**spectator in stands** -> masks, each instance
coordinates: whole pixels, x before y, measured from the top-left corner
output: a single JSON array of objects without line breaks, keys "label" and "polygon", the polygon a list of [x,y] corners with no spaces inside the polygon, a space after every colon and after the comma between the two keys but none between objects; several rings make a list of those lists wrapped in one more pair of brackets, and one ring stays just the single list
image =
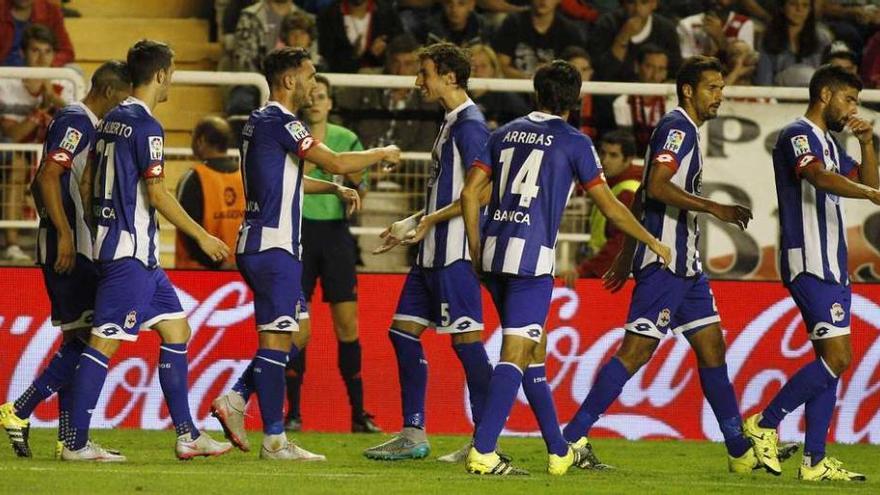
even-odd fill
[{"label": "spectator in stands", "polygon": [[537,68],[541,65],[548,63],[559,56],[567,46],[584,44],[577,25],[556,12],[560,0],[531,0],[531,9],[525,11],[508,15],[496,34],[493,46],[497,54],[502,70],[506,77],[524,79],[531,78]]},{"label": "spectator in stands", "polygon": [[859,58],[843,41],[833,41],[826,49],[822,58],[821,65],[829,64],[838,66],[855,75],[859,75]]},{"label": "spectator in stands", "polygon": [[873,35],[868,41],[863,51],[861,70],[861,76],[867,88],[880,88],[880,32]]},{"label": "spectator in stands", "polygon": [[[304,197],[302,208],[302,283],[303,293],[310,307],[314,307],[312,298],[319,278],[321,283],[323,302],[329,303],[334,332],[338,343],[338,367],[347,391],[351,408],[351,431],[359,433],[376,433],[382,431],[372,420],[373,416],[364,410],[364,389],[361,374],[361,347],[359,343],[356,262],[358,258],[358,246],[350,231],[345,204],[335,194],[309,194]],[[303,120],[308,124],[312,137],[338,153],[364,150],[361,142],[353,132],[343,127],[328,122],[328,116],[333,106],[330,94],[331,86],[327,79],[319,75],[312,105],[303,110]],[[300,431],[302,424],[300,393],[306,367],[306,347],[301,347],[296,357],[287,363],[287,394],[288,400],[287,427],[288,431]],[[362,196],[367,189],[364,173],[336,176],[327,173],[307,161],[303,171],[310,177],[331,182],[343,183],[360,191]],[[300,326],[310,325],[311,320],[300,317]]]},{"label": "spectator in stands", "polygon": [[813,0],[782,0],[767,29],[760,54],[755,79],[756,84],[767,86],[771,85],[786,86],[807,86],[813,73],[820,63],[823,52],[831,41],[829,34],[817,25]]},{"label": "spectator in stands", "polygon": [[816,9],[820,12],[822,21],[828,26],[837,40],[841,40],[858,53],[867,40],[880,26],[880,1],[874,0],[822,0],[820,7]]},{"label": "spectator in stands", "polygon": [[[600,122],[608,121],[614,117],[611,111],[611,99],[605,95],[593,95],[588,92],[582,95],[580,108],[570,113],[569,122],[591,138],[596,139],[599,133]],[[592,80],[594,72],[590,55],[584,48],[577,46],[570,46],[563,51],[561,58],[569,62],[579,70],[583,82],[587,82]]]},{"label": "spectator in stands", "polygon": [[720,59],[724,65],[725,69],[725,85],[751,86],[753,82],[753,77],[757,66],[758,54],[749,44],[744,41],[738,39],[729,42],[726,48],[720,55]]},{"label": "spectator in stands", "polygon": [[[42,143],[49,123],[55,110],[63,107],[74,100],[73,88],[69,81],[55,81],[40,79],[0,79],[0,130],[7,140],[17,143]],[[24,211],[27,178],[28,170],[33,169],[28,157],[20,153],[12,153],[3,184],[3,219],[18,220],[22,218]],[[55,37],[50,29],[40,24],[32,24],[25,29],[22,42],[25,65],[29,67],[50,67],[55,57]],[[5,233],[6,241],[5,258],[14,261],[30,261],[29,257],[20,248],[17,229],[6,229]]]},{"label": "spectator in stands", "polygon": [[24,34],[29,25],[38,24],[46,26],[53,34],[56,41],[54,55],[50,66],[62,66],[74,61],[74,50],[68,34],[65,27],[61,10],[59,6],[51,4],[46,0],[0,0],[0,65],[7,66],[25,66],[24,43]]},{"label": "spectator in stands", "polygon": [[597,69],[597,78],[601,80],[614,81],[626,81],[635,79],[635,65],[640,46],[650,43],[659,47],[665,52],[669,61],[668,71],[675,74],[681,61],[681,53],[675,24],[664,16],[655,13],[658,0],[621,0],[622,8],[616,10],[599,18],[592,32],[589,46],[594,64]]},{"label": "spectator in stands", "polygon": [[421,33],[420,41],[424,44],[430,44],[443,41],[447,41],[462,46],[489,43],[491,36],[491,29],[486,19],[481,15],[475,12],[476,0],[441,0],[442,11],[433,15],[427,19]]},{"label": "spectator in stands", "polygon": [[[635,143],[630,133],[619,130],[607,133],[603,136],[598,147],[601,164],[609,187],[619,201],[628,207],[632,205],[637,191],[641,184],[643,167],[633,164],[637,156]],[[622,250],[625,234],[614,226],[594,205],[591,209],[589,220],[590,236],[589,245],[589,256],[574,270],[563,271],[560,276],[572,287],[577,277],[600,278],[609,270],[617,254]]]},{"label": "spectator in stands", "polygon": [[[489,129],[493,130],[502,125],[529,112],[531,108],[524,94],[500,91],[476,90],[469,90],[472,99],[482,112],[487,122]],[[470,46],[471,60],[471,75],[475,78],[504,78],[497,56],[490,46],[482,44]]]},{"label": "spectator in stands", "polygon": [[725,51],[729,43],[735,40],[741,40],[754,49],[755,28],[754,23],[749,17],[734,11],[735,0],[705,0],[705,10],[701,13],[684,18],[678,24],[678,33],[681,44],[681,56],[685,58],[697,55],[717,56]]},{"label": "spectator in stands", "polygon": [[[239,171],[238,158],[227,155],[229,147],[234,144],[233,133],[228,123],[221,117],[209,116],[201,119],[194,128],[191,147],[194,157],[200,162],[182,176],[177,187],[178,200],[186,212],[212,235],[221,239],[229,246],[235,246],[238,231],[244,215],[245,204],[243,188]],[[194,240],[178,231],[176,237],[175,268],[200,269],[234,268],[233,258],[217,262],[205,255]]]},{"label": "spectator in stands", "polygon": [[[631,132],[635,139],[638,156],[644,155],[655,127],[666,112],[666,97],[659,95],[621,95],[615,99],[613,106],[614,120],[617,127]],[[637,81],[643,83],[662,83],[667,81],[669,72],[669,58],[663,48],[650,44],[640,46],[637,61]]]},{"label": "spectator in stands", "polygon": [[[402,149],[410,151],[430,151],[437,132],[438,113],[442,110],[436,105],[425,102],[417,92],[410,88],[375,89],[371,88],[343,88],[336,93],[336,102],[339,115],[347,127],[355,131],[365,146],[370,147],[395,143]],[[402,34],[393,39],[387,46],[384,74],[395,75],[415,76],[419,67],[418,50],[421,46],[410,34]]]},{"label": "spectator in stands", "polygon": [[279,46],[286,46],[306,49],[310,51],[312,61],[318,71],[323,72],[326,68],[322,58],[318,52],[317,47],[317,31],[315,18],[307,13],[302,11],[295,11],[288,15],[282,20],[280,33]]},{"label": "spectator in stands", "polygon": [[395,12],[392,4],[386,0],[339,0],[318,15],[318,31],[321,54],[331,72],[354,73],[365,67],[380,67],[385,59],[385,53],[389,41],[404,31],[399,15]]}]

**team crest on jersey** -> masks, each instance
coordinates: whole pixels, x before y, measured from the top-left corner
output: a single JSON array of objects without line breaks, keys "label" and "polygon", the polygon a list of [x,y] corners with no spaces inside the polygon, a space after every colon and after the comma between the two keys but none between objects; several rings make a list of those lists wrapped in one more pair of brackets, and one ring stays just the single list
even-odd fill
[{"label": "team crest on jersey", "polygon": [[837,323],[843,321],[845,317],[846,313],[841,304],[839,303],[834,303],[831,307],[830,311],[831,317],[833,323]]},{"label": "team crest on jersey", "polygon": [[137,314],[135,310],[131,310],[127,315],[124,322],[124,328],[129,329],[133,328],[137,322]]},{"label": "team crest on jersey", "polygon": [[299,121],[295,120],[285,124],[285,127],[293,139],[297,141],[301,140],[308,136],[309,132],[304,125]]},{"label": "team crest on jersey", "polygon": [[680,130],[674,129],[670,130],[665,143],[662,149],[668,150],[676,154],[680,149],[685,137],[685,133]]},{"label": "team crest on jersey", "polygon": [[59,147],[68,151],[71,153],[75,152],[77,147],[80,142],[82,137],[82,133],[76,129],[69,126],[66,131],[63,139],[59,146]]},{"label": "team crest on jersey", "polygon": [[671,312],[669,308],[664,308],[659,314],[656,324],[659,327],[664,327],[668,326],[671,320]]},{"label": "team crest on jersey", "polygon": [[163,139],[161,136],[150,136],[148,138],[150,157],[151,161],[157,161],[162,160],[164,148]]},{"label": "team crest on jersey", "polygon": [[791,138],[791,142],[794,150],[795,156],[801,156],[811,152],[807,135],[798,135]]}]

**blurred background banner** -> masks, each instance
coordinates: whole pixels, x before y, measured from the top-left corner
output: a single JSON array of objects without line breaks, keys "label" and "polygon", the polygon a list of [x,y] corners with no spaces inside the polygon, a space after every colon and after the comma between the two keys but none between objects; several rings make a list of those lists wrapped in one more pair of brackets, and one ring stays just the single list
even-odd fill
[{"label": "blurred background banner", "polygon": [[[799,312],[781,284],[768,282],[718,282],[712,284],[727,336],[729,372],[744,416],[758,411],[796,370],[814,358]],[[169,271],[195,333],[190,345],[190,401],[198,427],[220,428],[209,414],[210,400],[230,387],[252,357],[256,343],[251,293],[235,272]],[[721,439],[713,414],[702,398],[695,360],[684,339],[666,338],[657,351],[656,357],[627,384],[620,398],[597,424],[593,435],[638,438]],[[574,290],[556,287],[548,321],[548,377],[562,422],[567,421],[585,397],[602,363],[615,351],[622,335],[632,283],[615,296],[604,291],[597,280],[581,280]],[[61,334],[49,323],[49,307],[43,291],[40,271],[32,268],[0,268],[0,401],[14,400],[32,380],[57,348]],[[837,410],[831,428],[831,441],[880,443],[880,285],[855,284],[853,302],[853,366],[840,383]],[[396,364],[386,333],[404,276],[375,274],[359,276],[361,341],[364,349],[363,377],[368,399],[366,405],[382,428],[391,432],[400,427],[400,403]],[[124,346],[113,360],[104,390],[92,419],[96,428],[170,428],[171,422],[163,401],[156,368],[158,336],[144,331],[136,344]],[[347,431],[351,424],[344,386],[335,368],[336,352],[327,306],[319,303],[311,308],[313,327],[309,371],[304,385],[302,410],[307,431]],[[447,338],[430,335],[423,339],[429,364],[427,429],[436,433],[471,433],[471,426],[463,373]],[[522,393],[507,423],[507,433],[535,435],[539,432]],[[493,306],[484,291],[487,349],[492,360],[497,359],[502,336]],[[787,442],[803,438],[803,408],[790,414],[780,426],[780,437]],[[55,426],[58,406],[54,397],[37,409],[31,420],[35,427]],[[259,415],[255,398],[249,404],[248,426],[257,429]]]},{"label": "blurred background banner", "polygon": [[[700,249],[704,262],[704,268],[711,277],[743,280],[779,280],[776,248],[779,236],[776,193],[772,160],[772,150],[780,131],[805,112],[805,103],[779,103],[766,99],[757,101],[727,100],[721,106],[718,117],[702,127],[701,145],[704,155],[703,194],[720,201],[734,201],[753,208],[754,218],[745,232],[731,225],[725,225],[708,215],[700,215],[702,233]],[[880,210],[868,201],[845,199],[846,227],[849,250],[849,267],[853,280],[879,282],[880,278]],[[858,140],[847,131],[838,136],[838,140],[857,161],[860,156]],[[858,115],[874,123],[875,134],[880,134],[880,114],[861,107]],[[880,140],[875,139],[875,147]]]}]

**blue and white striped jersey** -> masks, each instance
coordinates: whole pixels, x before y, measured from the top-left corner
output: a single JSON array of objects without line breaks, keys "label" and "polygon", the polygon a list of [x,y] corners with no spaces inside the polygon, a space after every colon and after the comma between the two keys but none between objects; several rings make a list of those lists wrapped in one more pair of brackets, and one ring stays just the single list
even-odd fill
[{"label": "blue and white striped jersey", "polygon": [[483,246],[483,271],[524,276],[553,275],[555,262],[555,246],[563,212],[576,182],[586,189],[605,182],[598,156],[591,140],[557,116],[539,112],[534,112],[515,120],[493,132],[476,165],[492,176],[492,193],[482,234]]},{"label": "blue and white striped jersey", "polygon": [[[457,108],[447,113],[432,150],[432,171],[427,187],[425,213],[429,214],[451,204],[459,198],[468,170],[486,143],[489,133],[484,117],[472,100],[469,99]],[[437,268],[446,266],[458,260],[470,259],[462,216],[432,227],[420,244],[416,265],[428,268]]]},{"label": "blue and white striped jersey", "polygon": [[277,102],[270,101],[263,107],[254,111],[242,131],[241,167],[246,203],[246,213],[239,233],[236,252],[240,254],[258,253],[276,248],[283,249],[299,259],[301,255],[301,230],[303,191],[303,178],[302,159],[306,152],[318,143],[306,126],[292,113]]},{"label": "blue and white striped jersey", "polygon": [[[44,165],[46,160],[51,160],[67,169],[61,176],[61,195],[63,208],[74,236],[74,243],[77,253],[89,259],[93,256],[91,235],[85,221],[84,212],[79,190],[79,182],[87,162],[89,151],[94,146],[96,133],[95,129],[98,119],[90,109],[79,101],[58,111],[49,125],[43,149]],[[40,219],[37,241],[37,262],[42,265],[53,266],[57,257],[57,230],[49,217],[38,187],[32,187],[32,192]]]},{"label": "blue and white striped jersey", "polygon": [[157,211],[150,205],[145,179],[164,177],[164,131],[144,102],[131,96],[106,115],[97,128],[95,151],[95,181],[93,207],[97,228],[93,252],[95,261],[103,262],[132,257],[140,261],[150,269],[159,265],[159,228]]},{"label": "blue and white striped jersey", "polygon": [[[697,127],[682,107],[677,107],[662,118],[652,134],[646,155],[643,182],[644,184],[655,166],[666,166],[675,171],[670,181],[690,194],[699,195],[702,189],[702,159],[699,143],[699,132]],[[690,277],[703,272],[697,247],[700,235],[696,213],[674,207],[648,197],[642,189],[643,210],[640,220],[643,226],[654,236],[671,248],[670,271],[679,276]],[[639,243],[634,256],[633,269],[635,273],[652,264],[661,262],[657,255],[648,249],[645,244]]]},{"label": "blue and white striped jersey", "polygon": [[773,151],[773,162],[779,210],[780,232],[780,269],[784,283],[791,283],[800,273],[808,273],[828,282],[845,285],[849,283],[847,265],[847,248],[844,213],[839,196],[816,188],[808,181],[800,177],[802,168],[817,160],[825,170],[851,177],[858,175],[858,163],[848,155],[831,134],[823,131],[807,119],[802,117],[785,127],[779,135]]}]

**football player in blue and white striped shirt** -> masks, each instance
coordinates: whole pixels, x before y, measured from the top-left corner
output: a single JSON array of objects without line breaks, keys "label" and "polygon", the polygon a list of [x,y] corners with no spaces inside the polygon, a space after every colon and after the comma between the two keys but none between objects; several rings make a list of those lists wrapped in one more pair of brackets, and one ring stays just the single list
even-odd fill
[{"label": "football player in blue and white striped shirt", "polygon": [[672,247],[671,261],[666,268],[658,262],[656,255],[628,240],[606,277],[606,286],[614,291],[620,288],[632,269],[636,283],[632,296],[623,343],[615,355],[602,367],[589,394],[563,432],[568,441],[586,443],[590,428],[616,399],[627,381],[646,363],[669,330],[686,337],[696,353],[702,390],[716,417],[727,446],[729,471],[749,474],[759,463],[749,441],[743,434],[742,421],[734,391],[729,379],[725,358],[725,344],[715,303],[706,275],[702,271],[697,247],[699,235],[696,217],[698,213],[707,213],[745,229],[751,217],[750,209],[741,206],[720,204],[701,196],[702,160],[698,128],[705,122],[716,117],[721,102],[724,83],[719,62],[713,58],[699,56],[687,59],[678,73],[676,82],[679,106],[662,118],[652,135],[646,160],[643,184],[633,208],[640,216],[644,227]]},{"label": "football player in blue and white striped shirt", "polygon": [[85,169],[90,148],[94,146],[96,123],[131,93],[131,84],[125,62],[111,60],[101,65],[92,76],[90,91],[82,101],[71,104],[57,112],[49,126],[43,149],[43,159],[31,188],[40,218],[38,237],[37,257],[51,305],[53,325],[60,327],[63,335],[63,343],[44,371],[15,401],[0,406],[0,422],[9,435],[13,449],[19,457],[31,457],[28,441],[29,417],[40,403],[57,391],[59,412],[58,439],[61,443],[68,434],[73,397],[70,386],[79,357],[88,340],[94,308],[97,274],[92,259],[92,240],[85,219],[79,184]]},{"label": "football player in blue and white striped shirt", "polygon": [[[453,347],[464,369],[470,396],[472,419],[475,425],[480,423],[491,374],[491,365],[481,340],[483,326],[480,284],[471,266],[460,208],[450,208],[458,199],[469,168],[485,144],[489,134],[483,115],[466,93],[470,69],[469,55],[463,50],[449,42],[427,46],[420,54],[420,69],[416,83],[425,99],[439,102],[447,112],[432,151],[432,173],[425,196],[426,209],[396,224],[382,235],[386,242],[377,252],[387,251],[404,239],[404,234],[418,226],[419,253],[403,287],[389,333],[397,358],[403,409],[403,427],[399,435],[364,452],[365,457],[381,460],[413,459],[428,456],[430,449],[425,430],[425,402],[427,379],[427,364],[420,339],[426,328],[433,327],[438,333],[451,335]],[[466,455],[469,446],[439,459],[456,463]]]},{"label": "football player in blue and white striped shirt", "polygon": [[[825,441],[836,403],[839,377],[848,367],[851,359],[850,326],[851,287],[847,269],[846,225],[841,197],[866,199],[880,205],[880,179],[871,124],[856,116],[859,92],[863,86],[858,77],[838,67],[827,65],[815,71],[810,83],[810,101],[806,114],[782,130],[772,153],[779,208],[780,232],[780,265],[783,282],[800,310],[817,359],[800,369],[786,384],[762,412],[747,419],[744,428],[755,443],[762,462],[777,475],[781,470],[777,457],[777,426],[787,414],[804,404],[806,421],[803,465],[799,468],[799,478],[809,480],[864,481],[866,476],[843,469],[840,462],[825,455]],[[840,132],[849,129],[860,142],[862,164],[851,158],[830,131]]]},{"label": "football player in blue and white striped shirt", "polygon": [[[513,121],[494,132],[468,175],[461,200],[469,247],[475,268],[488,274],[487,284],[501,319],[503,338],[500,361],[494,370],[481,422],[476,426],[474,445],[468,455],[466,467],[470,473],[499,475],[524,474],[496,453],[496,444],[521,384],[537,419],[549,453],[548,473],[561,476],[574,464],[589,462],[584,448],[569,445],[561,435],[551,392],[546,380],[544,364],[546,341],[544,326],[552,296],[556,241],[564,208],[576,184],[584,188],[602,212],[625,233],[645,243],[661,259],[669,259],[670,249],[643,228],[625,206],[618,201],[605,182],[597,154],[591,140],[566,122],[569,111],[579,100],[581,77],[576,68],[565,61],[555,61],[537,70],[534,79],[538,110]],[[480,207],[482,192],[491,182],[491,191],[485,223],[481,230]]]}]

